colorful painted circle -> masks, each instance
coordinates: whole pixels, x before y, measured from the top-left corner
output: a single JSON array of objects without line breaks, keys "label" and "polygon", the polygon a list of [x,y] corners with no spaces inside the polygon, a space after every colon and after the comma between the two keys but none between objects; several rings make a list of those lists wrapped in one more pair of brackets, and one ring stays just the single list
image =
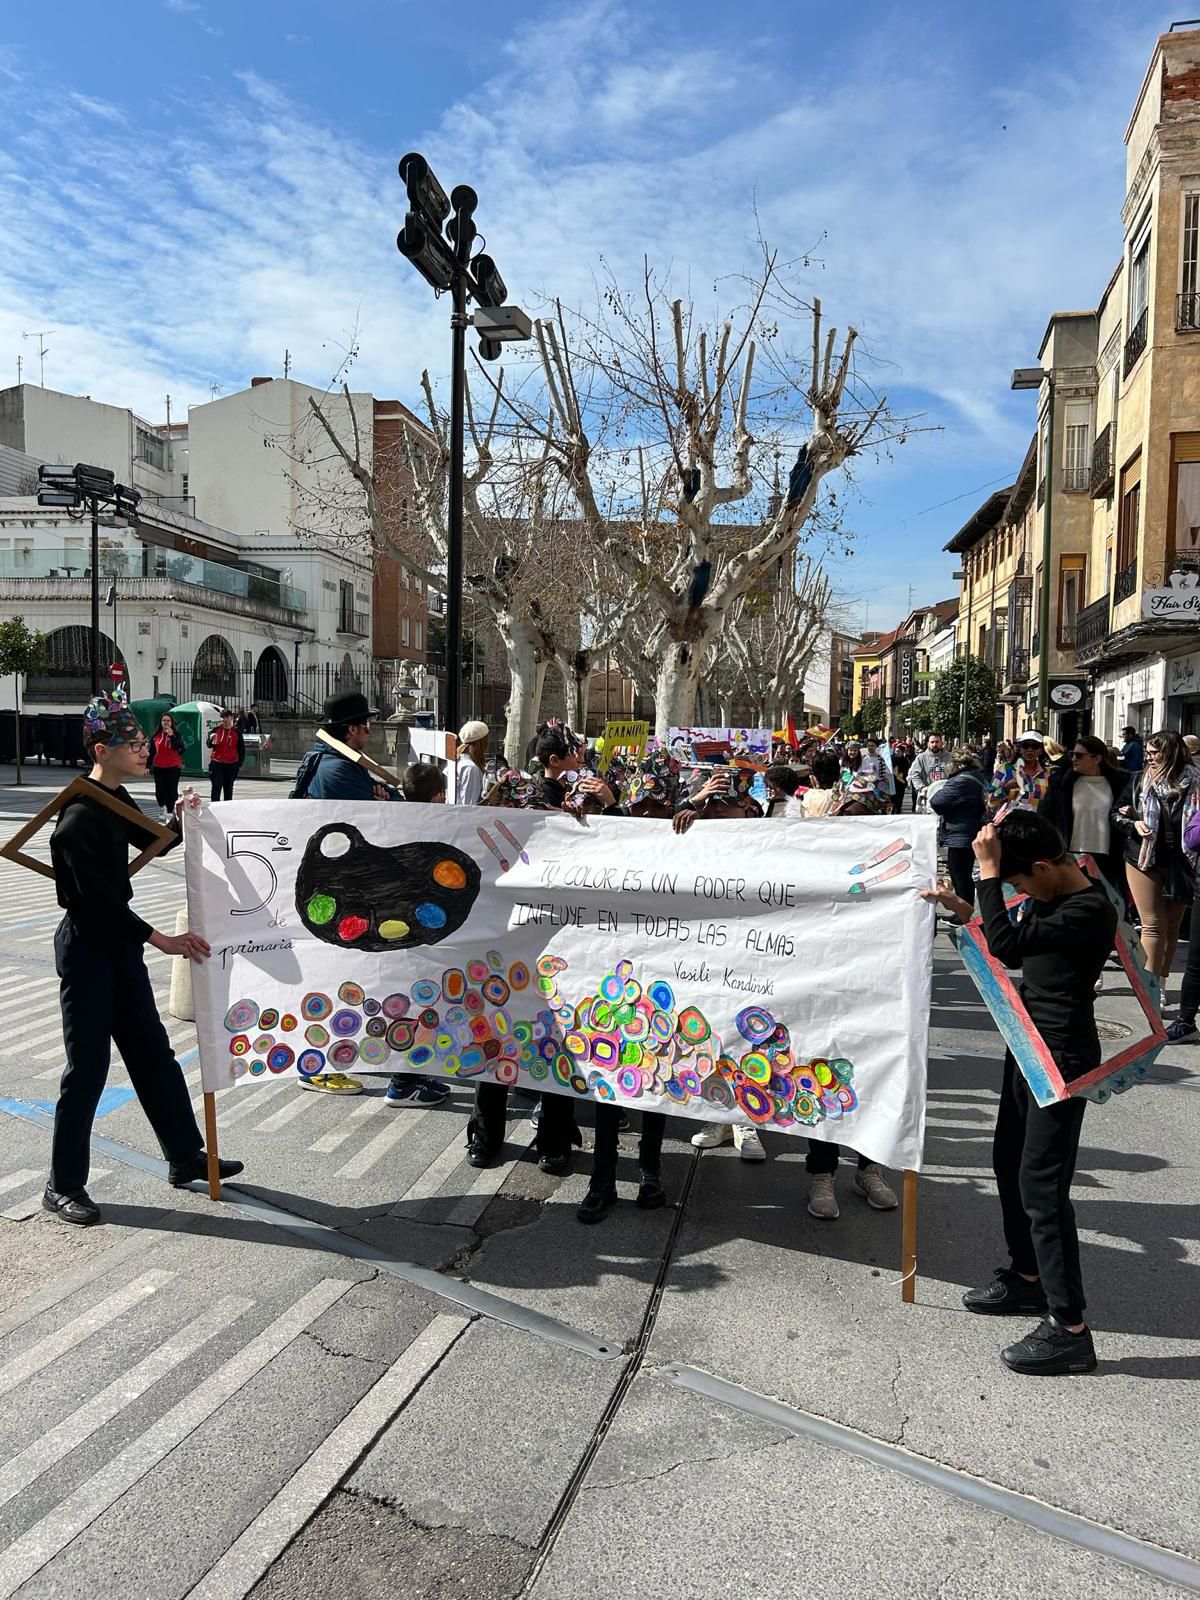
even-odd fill
[{"label": "colorful painted circle", "polygon": [[754,1051],[743,1056],[740,1063],[741,1069],[746,1078],[759,1085],[764,1085],[768,1083],[771,1077],[771,1068],[770,1063],[766,1056],[760,1052]]},{"label": "colorful painted circle", "polygon": [[362,1004],[362,1009],[365,1015],[372,1017],[377,1016],[381,1011],[381,1003],[377,1000],[373,998],[366,998]]},{"label": "colorful painted circle", "polygon": [[510,996],[509,986],[503,978],[498,975],[493,975],[486,979],[482,986],[482,992],[486,1000],[494,1006],[502,1006],[506,1004]]},{"label": "colorful painted circle", "polygon": [[836,1092],[838,1100],[844,1112],[849,1112],[857,1109],[859,1102],[855,1091],[849,1084],[841,1083]]},{"label": "colorful painted circle", "polygon": [[421,1068],[433,1060],[433,1051],[428,1045],[420,1045],[413,1048],[409,1053],[409,1065],[415,1068]]},{"label": "colorful painted circle", "polygon": [[556,1080],[564,1086],[570,1086],[573,1072],[573,1063],[572,1058],[564,1054],[558,1053],[551,1064],[551,1069]]},{"label": "colorful painted circle", "polygon": [[734,1095],[729,1082],[724,1076],[714,1075],[702,1081],[702,1098],[706,1103],[725,1108],[731,1107],[734,1102]]},{"label": "colorful painted circle", "polygon": [[366,1024],[366,1033],[373,1038],[385,1038],[389,1027],[387,1019],[381,1016],[371,1016]]},{"label": "colorful painted circle", "polygon": [[664,980],[658,980],[650,985],[648,992],[649,997],[657,1008],[666,1011],[674,1010],[675,1000],[673,990],[670,984]]},{"label": "colorful painted circle", "polygon": [[239,1033],[247,1031],[258,1023],[259,1009],[257,1003],[249,999],[243,999],[233,1004],[226,1013],[223,1024],[229,1033]]},{"label": "colorful painted circle", "polygon": [[486,958],[492,970],[499,972],[503,970],[504,959],[501,953],[494,949],[486,952]]},{"label": "colorful painted circle", "polygon": [[261,1059],[255,1059],[249,1062],[249,1071],[252,1076],[261,1076],[267,1071],[267,1063]]},{"label": "colorful painted circle", "polygon": [[632,974],[633,970],[633,964],[629,959],[624,958],[616,964],[615,969],[616,976],[620,978],[623,984]]},{"label": "colorful painted circle", "polygon": [[238,1057],[247,1055],[250,1050],[250,1041],[246,1035],[241,1034],[234,1037],[229,1044],[229,1048],[231,1055]]},{"label": "colorful painted circle", "polygon": [[637,1011],[624,1026],[622,1031],[627,1039],[637,1041],[649,1037],[650,1031],[650,1023],[644,1013]]},{"label": "colorful painted circle", "polygon": [[682,1103],[688,1098],[686,1093],[676,1076],[670,1076],[662,1086],[663,1091],[671,1100],[677,1103]]},{"label": "colorful painted circle", "polygon": [[244,1059],[234,1058],[228,1062],[228,1074],[231,1080],[235,1081],[244,1076],[247,1070],[247,1064]]},{"label": "colorful painted circle", "polygon": [[439,985],[427,979],[419,979],[412,984],[412,995],[414,1000],[423,1007],[431,1004],[439,995]]},{"label": "colorful painted circle", "polygon": [[263,1030],[271,1030],[278,1024],[279,1018],[279,1014],[277,1010],[273,1008],[267,1008],[262,1011],[257,1022]]},{"label": "colorful painted circle", "polygon": [[674,1031],[674,1020],[668,1012],[660,1010],[654,1013],[650,1021],[650,1028],[653,1035],[661,1041],[665,1042],[671,1037]]},{"label": "colorful painted circle", "polygon": [[297,1060],[297,1070],[302,1077],[312,1077],[321,1073],[325,1066],[325,1056],[320,1050],[310,1049],[301,1053]]},{"label": "colorful painted circle", "polygon": [[822,1119],[822,1113],[818,1100],[811,1093],[798,1089],[793,1102],[793,1109],[797,1121],[809,1126],[816,1126]]},{"label": "colorful painted circle", "polygon": [[442,974],[441,991],[443,999],[450,1004],[455,1004],[461,1000],[466,991],[467,983],[465,974],[459,969],[449,969]]},{"label": "colorful painted circle", "polygon": [[365,990],[361,985],[347,980],[341,984],[338,990],[338,997],[346,1006],[357,1007],[362,1005],[365,998]]},{"label": "colorful painted circle", "polygon": [[369,1065],[380,1065],[386,1062],[391,1052],[386,1039],[370,1034],[359,1042],[359,1061]]},{"label": "colorful painted circle", "polygon": [[274,1037],[270,1034],[261,1034],[253,1041],[253,1048],[256,1054],[267,1054],[274,1044]]},{"label": "colorful painted circle", "polygon": [[333,1043],[328,1053],[328,1058],[330,1065],[340,1070],[355,1063],[359,1054],[359,1045],[355,1040],[342,1039]]},{"label": "colorful painted circle", "polygon": [[703,1013],[694,1007],[689,1007],[680,1013],[677,1024],[677,1032],[691,1044],[700,1044],[710,1036],[710,1026]]},{"label": "colorful painted circle", "polygon": [[735,1024],[742,1036],[753,1043],[759,1043],[769,1038],[776,1028],[775,1019],[764,1008],[752,1006],[742,1010],[735,1018]]},{"label": "colorful painted circle", "polygon": [[616,1075],[616,1085],[622,1095],[628,1098],[639,1098],[643,1092],[643,1082],[641,1070],[634,1066],[623,1066]]},{"label": "colorful painted circle", "polygon": [[438,1011],[431,1007],[426,1007],[420,1014],[417,1020],[420,1028],[427,1030],[432,1030],[438,1026],[440,1019]]},{"label": "colorful painted circle", "polygon": [[810,1069],[823,1088],[831,1084],[834,1076],[828,1062],[823,1059],[815,1059],[809,1063]]},{"label": "colorful painted circle", "polygon": [[825,1090],[819,1097],[819,1104],[822,1111],[829,1120],[837,1120],[842,1114],[841,1104],[834,1093]]},{"label": "colorful painted circle", "polygon": [[616,1065],[619,1055],[619,1040],[614,1036],[601,1034],[593,1037],[591,1041],[591,1058],[599,1067],[608,1068]]},{"label": "colorful painted circle", "polygon": [[387,1040],[392,1049],[398,1052],[408,1051],[413,1045],[416,1033],[414,1022],[410,1019],[397,1019],[390,1024],[387,1033]]},{"label": "colorful painted circle", "polygon": [[523,1044],[531,1043],[533,1036],[533,1026],[531,1022],[522,1019],[514,1022],[512,1026],[512,1031],[514,1039]]},{"label": "colorful painted circle", "polygon": [[549,1068],[545,1061],[535,1057],[532,1061],[527,1064],[527,1070],[530,1078],[536,1081],[543,1081],[548,1077]]},{"label": "colorful painted circle", "polygon": [[747,1082],[737,1087],[736,1099],[739,1106],[751,1120],[757,1123],[769,1122],[774,1116],[774,1105],[771,1097],[757,1083]]},{"label": "colorful painted circle", "polygon": [[323,1020],[331,1014],[333,1006],[329,996],[320,992],[310,992],[304,996],[301,1005],[302,1014],[309,1020],[318,1021]]},{"label": "colorful painted circle", "polygon": [[280,1029],[284,1032],[290,1032],[295,1030],[298,1025],[297,1019],[294,1015],[285,1013],[280,1020]]},{"label": "colorful painted circle", "polygon": [[583,1095],[587,1094],[587,1082],[582,1074],[576,1073],[569,1078],[569,1085],[576,1094]]},{"label": "colorful painted circle", "polygon": [[688,1097],[698,1097],[702,1091],[702,1081],[697,1073],[690,1069],[682,1069],[675,1075],[680,1087]]},{"label": "colorful painted circle", "polygon": [[349,1009],[343,1009],[335,1013],[332,1017],[329,1024],[331,1033],[339,1037],[349,1037],[358,1033],[362,1024],[362,1020],[357,1012]]},{"label": "colorful painted circle", "polygon": [[481,1014],[485,1008],[482,996],[477,990],[469,990],[464,998],[463,1005],[467,1012],[476,1015]]},{"label": "colorful painted circle", "polygon": [[844,1058],[836,1058],[829,1063],[838,1083],[847,1084],[853,1082],[854,1070],[852,1063]]},{"label": "colorful painted circle", "polygon": [[305,1038],[311,1046],[322,1049],[328,1044],[330,1035],[326,1027],[319,1023],[313,1023],[305,1031]]},{"label": "colorful painted circle", "polygon": [[567,1032],[563,1040],[563,1045],[567,1052],[573,1056],[584,1058],[589,1054],[589,1042],[585,1034],[575,1029]]},{"label": "colorful painted circle", "polygon": [[408,995],[400,992],[396,992],[387,996],[382,1003],[382,1013],[391,1020],[396,1020],[407,1016],[410,1006],[410,1001]]},{"label": "colorful painted circle", "polygon": [[308,921],[317,926],[323,926],[331,922],[336,913],[337,908],[335,899],[331,896],[326,894],[315,894],[308,901],[305,910],[305,914]]},{"label": "colorful painted circle", "polygon": [[417,922],[423,927],[432,930],[438,930],[445,926],[447,919],[446,911],[438,903],[431,901],[420,902],[416,907],[414,914]]},{"label": "colorful painted circle", "polygon": [[351,943],[360,938],[369,931],[370,924],[368,919],[358,914],[349,914],[341,918],[338,924],[338,938],[345,943]]},{"label": "colorful painted circle", "polygon": [[494,1078],[499,1083],[509,1087],[517,1082],[519,1074],[518,1062],[508,1056],[497,1059],[492,1068]]},{"label": "colorful painted circle", "polygon": [[280,1073],[289,1069],[295,1060],[295,1054],[290,1047],[283,1045],[278,1045],[269,1051],[267,1058],[267,1063],[272,1073]]},{"label": "colorful painted circle", "polygon": [[513,962],[509,969],[508,980],[511,988],[516,991],[524,990],[529,986],[531,975],[528,967],[524,962]]}]

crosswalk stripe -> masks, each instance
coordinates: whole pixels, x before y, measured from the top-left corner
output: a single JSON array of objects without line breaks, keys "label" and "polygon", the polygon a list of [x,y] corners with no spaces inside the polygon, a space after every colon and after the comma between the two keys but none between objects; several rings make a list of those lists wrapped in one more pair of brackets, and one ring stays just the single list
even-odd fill
[{"label": "crosswalk stripe", "polygon": [[[41,1175],[33,1174],[37,1180],[35,1189],[22,1200],[0,1210],[0,1215],[8,1220],[21,1221],[26,1220],[35,1215],[41,1210],[41,1200],[45,1180]],[[108,1176],[111,1169],[100,1167],[92,1167],[89,1176],[89,1185],[93,1186],[100,1180]]]},{"label": "crosswalk stripe", "polygon": [[392,1211],[392,1215],[409,1215],[409,1207],[415,1207],[436,1195],[443,1184],[466,1158],[466,1150],[461,1137],[461,1127],[455,1118],[454,1131],[450,1142],[425,1170],[398,1198]]},{"label": "crosswalk stripe", "polygon": [[21,1300],[10,1310],[0,1316],[0,1339],[65,1300],[98,1277],[105,1275],[130,1257],[154,1247],[167,1237],[183,1219],[184,1213],[177,1213],[161,1227],[135,1231],[128,1237],[112,1245],[99,1256],[56,1278],[40,1293]]},{"label": "crosswalk stripe", "polygon": [[309,1094],[302,1101],[298,1092],[293,1100],[268,1116],[261,1122],[255,1125],[255,1132],[272,1132],[290,1123],[307,1110],[311,1109],[318,1100],[318,1096]]},{"label": "crosswalk stripe", "polygon": [[[472,1226],[512,1172],[515,1161],[501,1166],[483,1169],[445,1219],[448,1225]],[[532,1144],[536,1136],[536,1131],[531,1124],[526,1124],[525,1128],[517,1134],[513,1141],[521,1147],[522,1153]]]},{"label": "crosswalk stripe", "polygon": [[355,1133],[362,1121],[380,1109],[381,1102],[372,1097],[360,1100],[337,1127],[314,1142],[309,1148],[311,1152],[326,1154],[335,1150]]},{"label": "crosswalk stripe", "polygon": [[350,1279],[324,1279],[120,1452],[0,1553],[0,1600],[7,1600],[199,1427],[342,1296],[351,1285]]},{"label": "crosswalk stripe", "polygon": [[173,1271],[151,1270],[115,1291],[89,1310],[45,1336],[35,1344],[0,1368],[0,1396],[9,1392],[19,1384],[34,1375],[174,1279],[176,1275]]},{"label": "crosswalk stripe", "polygon": [[[289,1088],[295,1090],[295,1079],[288,1079],[283,1081],[243,1087],[234,1097],[224,1096],[218,1105],[218,1127],[224,1127],[263,1110],[265,1100],[276,1100],[282,1091]],[[230,1099],[232,1103],[226,1108],[225,1101]]]},{"label": "crosswalk stripe", "polygon": [[24,1183],[31,1179],[36,1180],[43,1175],[32,1169],[26,1169],[0,1177],[0,1194],[21,1186]]},{"label": "crosswalk stripe", "polygon": [[417,1126],[427,1117],[429,1107],[396,1114],[393,1121],[373,1137],[339,1169],[337,1176],[344,1180],[355,1180],[361,1178],[387,1153],[402,1141]]},{"label": "crosswalk stripe", "polygon": [[250,1298],[226,1296],[113,1381],[56,1426],[39,1436],[24,1450],[0,1466],[0,1507],[12,1499],[168,1374],[254,1305]]},{"label": "crosswalk stripe", "polygon": [[469,1325],[468,1317],[439,1313],[344,1418],[296,1474],[285,1484],[188,1595],[185,1600],[242,1600],[329,1495],[369,1445],[388,1424]]}]

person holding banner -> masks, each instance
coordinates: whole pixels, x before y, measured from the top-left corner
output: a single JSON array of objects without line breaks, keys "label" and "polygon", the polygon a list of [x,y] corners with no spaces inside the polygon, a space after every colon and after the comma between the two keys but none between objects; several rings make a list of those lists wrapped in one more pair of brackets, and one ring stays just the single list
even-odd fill
[{"label": "person holding banner", "polygon": [[[166,954],[203,962],[211,950],[198,934],[167,935],[154,929],[131,909],[130,848],[142,849],[155,837],[86,794],[68,800],[59,813],[50,846],[58,902],[64,913],[54,938],[67,1062],[55,1111],[50,1176],[42,1206],[68,1223],[87,1227],[101,1221],[101,1210],[87,1193],[92,1126],[109,1071],[112,1043],[116,1043],[136,1094],[168,1162],[168,1181],[178,1188],[207,1176],[207,1160],[184,1076],[159,1015],[142,949],[147,942]],[[138,808],[123,780],[145,775],[148,743],[122,693],[93,696],[84,713],[84,746],[93,764],[86,781],[136,812]],[[244,1169],[240,1161],[220,1160],[220,1176],[233,1177]],[[177,805],[173,825],[178,832],[183,806],[199,806],[199,798],[192,793]]]},{"label": "person holding banner", "polygon": [[[972,846],[980,868],[978,896],[989,953],[995,959],[1022,972],[1020,997],[1065,1081],[1071,1081],[1101,1064],[1101,1049],[1094,1016],[1094,985],[1113,946],[1118,914],[1105,889],[1081,872],[1056,829],[1042,815],[1015,809],[996,826],[984,825]],[[1090,1372],[1098,1365],[1091,1333],[1083,1319],[1085,1303],[1075,1216],[1069,1197],[1087,1100],[1077,1095],[1040,1107],[1009,1050],[1005,1056],[992,1155],[1011,1265],[997,1269],[991,1283],[964,1293],[963,1304],[976,1314],[1043,1314],[1037,1328],[1002,1351],[1002,1359],[1015,1372],[1039,1375]],[[944,885],[922,894],[967,920],[973,908]],[[1029,897],[1025,915],[1014,924],[1005,905],[1004,883]]]}]

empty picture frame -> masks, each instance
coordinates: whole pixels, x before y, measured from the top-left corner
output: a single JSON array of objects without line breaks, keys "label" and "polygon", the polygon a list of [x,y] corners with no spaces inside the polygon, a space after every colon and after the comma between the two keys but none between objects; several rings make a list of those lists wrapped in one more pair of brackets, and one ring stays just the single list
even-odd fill
[{"label": "empty picture frame", "polygon": [[[1167,1039],[1158,1007],[1159,979],[1147,972],[1121,900],[1088,855],[1075,856],[1084,873],[1102,885],[1119,912],[1115,949],[1145,1019],[1147,1032],[1092,1071],[1066,1082],[1021,999],[1013,976],[988,950],[981,916],[951,932],[952,940],[1039,1106],[1046,1106],[1081,1095],[1100,1103],[1144,1080]],[[1010,892],[1004,900],[1010,911],[1023,904],[1028,897]]]},{"label": "empty picture frame", "polygon": [[52,866],[24,852],[23,847],[76,796],[83,794],[137,826],[152,837],[152,843],[131,861],[129,871],[131,878],[178,837],[175,831],[148,818],[139,810],[118,799],[101,786],[78,775],[0,848],[0,856],[52,880],[54,873]]}]

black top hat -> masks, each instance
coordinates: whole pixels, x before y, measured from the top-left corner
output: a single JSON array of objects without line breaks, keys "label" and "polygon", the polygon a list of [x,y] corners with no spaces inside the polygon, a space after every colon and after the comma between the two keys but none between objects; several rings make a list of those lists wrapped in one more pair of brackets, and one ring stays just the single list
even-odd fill
[{"label": "black top hat", "polygon": [[327,727],[364,721],[378,714],[374,708],[370,707],[368,700],[362,693],[354,691],[335,694],[325,700],[323,710],[323,724]]}]

